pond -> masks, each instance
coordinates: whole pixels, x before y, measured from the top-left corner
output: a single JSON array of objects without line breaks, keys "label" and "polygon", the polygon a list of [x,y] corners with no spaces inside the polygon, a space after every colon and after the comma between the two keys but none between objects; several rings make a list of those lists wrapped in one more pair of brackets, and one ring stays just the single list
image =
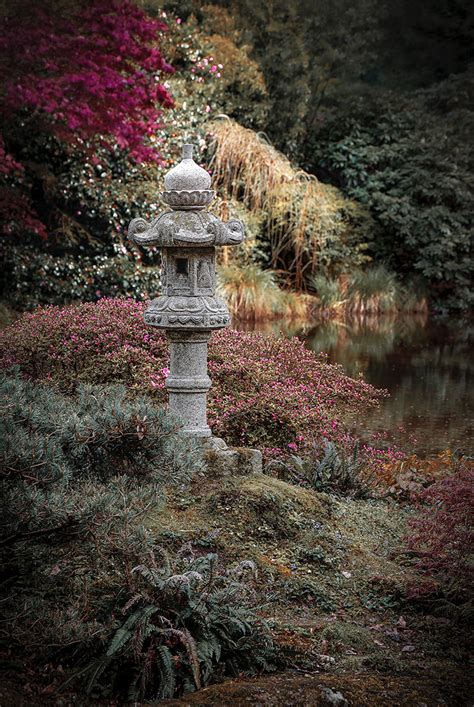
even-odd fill
[{"label": "pond", "polygon": [[340,364],[351,377],[362,376],[367,382],[389,391],[390,396],[382,401],[381,407],[361,420],[354,421],[354,426],[360,436],[367,441],[388,432],[389,438],[406,450],[422,455],[434,453],[447,448],[463,450],[471,455],[474,451],[473,439],[474,419],[474,321],[467,319],[435,319],[423,314],[400,317],[355,318],[348,320],[326,320],[317,324],[280,322],[238,323],[236,328],[278,333],[287,336],[299,335],[313,351],[326,353],[330,362]]}]

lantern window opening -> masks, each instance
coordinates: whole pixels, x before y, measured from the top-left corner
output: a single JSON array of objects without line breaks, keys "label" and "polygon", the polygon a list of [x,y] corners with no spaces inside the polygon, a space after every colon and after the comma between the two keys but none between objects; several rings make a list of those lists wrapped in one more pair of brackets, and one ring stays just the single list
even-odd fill
[{"label": "lantern window opening", "polygon": [[177,274],[188,275],[188,259],[186,258],[176,258],[176,272]]}]

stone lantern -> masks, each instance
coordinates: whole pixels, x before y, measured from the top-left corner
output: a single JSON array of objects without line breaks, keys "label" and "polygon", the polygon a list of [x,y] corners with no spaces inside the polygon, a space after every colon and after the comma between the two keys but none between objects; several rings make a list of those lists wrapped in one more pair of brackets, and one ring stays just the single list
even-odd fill
[{"label": "stone lantern", "polygon": [[161,192],[161,199],[170,207],[151,222],[138,217],[129,224],[129,239],[140,245],[156,245],[162,250],[162,294],[150,303],[144,315],[145,322],[150,326],[165,330],[170,342],[170,372],[165,384],[169,392],[170,409],[182,419],[184,434],[205,438],[212,436],[206,418],[206,396],[211,384],[207,371],[207,347],[212,331],[228,326],[231,320],[225,302],[215,295],[216,281],[216,247],[241,244],[244,237],[243,223],[234,219],[224,223],[206,209],[216,194],[211,189],[211,176],[192,159],[193,145],[185,144],[182,150],[182,161],[167,173],[164,180],[165,191]]}]

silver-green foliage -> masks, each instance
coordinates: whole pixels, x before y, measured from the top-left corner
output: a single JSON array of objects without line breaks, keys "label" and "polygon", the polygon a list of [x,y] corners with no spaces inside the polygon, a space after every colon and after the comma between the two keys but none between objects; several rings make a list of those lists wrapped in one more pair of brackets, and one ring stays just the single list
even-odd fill
[{"label": "silver-green foliage", "polygon": [[104,653],[90,663],[82,672],[86,679],[87,689],[94,694],[101,694],[101,687],[104,682],[112,687],[113,694],[121,694],[129,700],[168,698],[203,687],[218,676],[234,675],[243,670],[250,672],[271,667],[272,645],[264,622],[258,619],[253,606],[255,602],[250,581],[255,568],[251,562],[243,562],[231,571],[220,569],[216,554],[195,557],[191,546],[185,546],[186,552],[180,552],[173,563],[163,549],[159,561],[155,553],[150,553],[148,565],[139,565],[132,570],[136,578],[135,593],[122,609],[123,619],[116,621],[115,630]]},{"label": "silver-green foliage", "polygon": [[355,444],[353,450],[349,453],[342,448],[338,449],[332,442],[326,442],[322,458],[319,448],[314,447],[311,453],[303,459],[295,455],[291,455],[291,466],[306,483],[318,491],[330,492],[355,497],[364,497],[370,494],[370,474],[364,473],[364,464],[359,454],[359,442]]},{"label": "silver-green foliage", "polygon": [[40,666],[54,657],[55,664],[74,666],[82,655],[108,635],[115,611],[122,605],[131,582],[131,569],[154,547],[154,538],[144,522],[147,516],[162,503],[165,483],[181,484],[202,468],[201,454],[179,432],[179,424],[165,410],[153,408],[145,399],[128,400],[122,387],[81,387],[75,397],[65,397],[49,387],[24,380],[13,374],[0,377],[0,457],[2,461],[0,472],[0,558],[4,568],[2,637],[17,655],[33,657],[34,664]]}]

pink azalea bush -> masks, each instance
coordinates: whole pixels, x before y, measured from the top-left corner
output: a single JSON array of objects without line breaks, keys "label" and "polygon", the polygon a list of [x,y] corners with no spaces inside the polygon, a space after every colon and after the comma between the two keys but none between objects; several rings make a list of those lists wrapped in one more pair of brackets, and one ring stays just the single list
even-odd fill
[{"label": "pink azalea bush", "polygon": [[214,384],[209,403],[209,418],[215,434],[230,437],[238,444],[265,448],[277,454],[281,451],[296,453],[315,440],[331,440],[345,445],[352,442],[344,423],[347,418],[377,404],[380,393],[364,382],[353,380],[344,374],[341,367],[328,364],[324,355],[318,355],[307,349],[297,337],[289,340],[266,335],[225,329],[213,335],[210,347],[209,371]]},{"label": "pink azalea bush", "polygon": [[[351,449],[354,442],[345,425],[348,418],[376,405],[382,393],[361,380],[354,380],[345,375],[341,367],[328,364],[323,356],[308,351],[298,339],[281,339],[271,336],[225,329],[213,335],[209,348],[209,370],[213,383],[209,396],[209,422],[215,435],[224,437],[230,444],[260,447],[270,456],[303,452],[306,446],[318,444],[322,451],[327,440]],[[132,390],[150,394],[160,403],[166,400],[165,381],[168,374],[168,349],[166,337],[158,331],[146,327],[143,321],[144,304],[132,300],[103,298],[97,302],[62,307],[45,307],[23,316],[0,335],[2,367],[18,365],[24,374],[38,380],[50,380],[65,390],[71,390],[80,382],[106,383],[122,382]]]}]

